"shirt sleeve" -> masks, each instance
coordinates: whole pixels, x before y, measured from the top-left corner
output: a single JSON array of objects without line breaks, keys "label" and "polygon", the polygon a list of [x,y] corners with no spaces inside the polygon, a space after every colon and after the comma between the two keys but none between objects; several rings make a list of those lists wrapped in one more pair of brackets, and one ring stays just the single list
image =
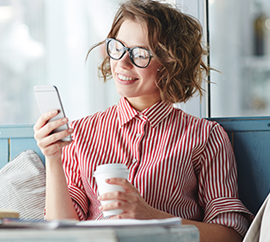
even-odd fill
[{"label": "shirt sleeve", "polygon": [[199,202],[205,212],[203,221],[206,222],[219,224],[234,228],[241,236],[244,236],[253,218],[253,216],[238,198],[237,171],[236,163],[234,153],[230,141],[226,132],[217,122],[212,129],[204,151],[201,158],[201,169],[198,177],[199,187]]},{"label": "shirt sleeve", "polygon": [[80,220],[86,220],[86,219],[88,215],[89,203],[90,203],[85,191],[84,188],[81,178],[81,175],[80,168],[76,153],[76,144],[73,140],[73,143],[63,148],[63,152],[62,159],[63,166],[66,177],[67,184],[69,191],[71,197],[76,211]]}]

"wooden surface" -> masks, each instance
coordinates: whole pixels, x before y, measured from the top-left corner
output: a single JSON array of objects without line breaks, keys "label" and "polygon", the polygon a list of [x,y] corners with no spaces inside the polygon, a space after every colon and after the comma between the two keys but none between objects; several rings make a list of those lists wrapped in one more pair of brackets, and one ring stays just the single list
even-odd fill
[{"label": "wooden surface", "polygon": [[0,209],[0,219],[5,218],[19,218],[19,216],[20,216],[18,212],[8,210],[4,209]]}]

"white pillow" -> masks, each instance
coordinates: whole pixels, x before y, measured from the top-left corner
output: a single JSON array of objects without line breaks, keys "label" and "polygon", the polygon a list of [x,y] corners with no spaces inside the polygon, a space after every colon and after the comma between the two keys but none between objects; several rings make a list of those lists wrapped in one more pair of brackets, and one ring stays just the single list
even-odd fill
[{"label": "white pillow", "polygon": [[45,194],[45,167],[40,158],[33,150],[27,150],[22,152],[0,170],[0,209],[6,209],[15,211],[20,213],[20,218],[23,219],[44,220]]}]

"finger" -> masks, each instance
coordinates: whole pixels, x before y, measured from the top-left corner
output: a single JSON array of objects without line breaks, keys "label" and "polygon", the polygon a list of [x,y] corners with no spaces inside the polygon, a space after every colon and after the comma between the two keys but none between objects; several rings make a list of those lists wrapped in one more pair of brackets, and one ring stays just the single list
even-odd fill
[{"label": "finger", "polygon": [[126,200],[128,199],[126,193],[121,191],[112,191],[114,192],[110,192],[102,194],[103,195],[98,196],[98,200],[102,201],[111,200]]},{"label": "finger", "polygon": [[111,192],[105,193],[99,196],[98,199],[100,201],[115,200],[119,201],[124,202],[127,204],[134,204],[142,202],[144,202],[144,201],[138,191],[132,193],[128,193],[120,191],[115,191]]},{"label": "finger", "polygon": [[51,156],[55,155],[57,152],[61,151],[64,146],[65,148],[65,146],[70,144],[73,141],[67,141],[63,142],[59,141],[60,142],[57,142],[46,147],[42,149],[42,153],[46,156],[48,157]]},{"label": "finger", "polygon": [[121,209],[123,210],[124,205],[123,204],[124,202],[116,200],[113,201],[105,204],[104,204],[99,207],[100,211],[106,211],[110,210]]},{"label": "finger", "polygon": [[109,219],[135,219],[135,216],[132,214],[124,212],[125,213],[123,213],[109,217]]},{"label": "finger", "polygon": [[118,185],[122,186],[125,191],[128,192],[134,192],[138,190],[126,179],[124,178],[110,178],[105,180],[106,182],[107,183],[113,185]]},{"label": "finger", "polygon": [[50,119],[54,117],[58,114],[58,110],[55,110],[48,112],[40,116],[35,125],[34,126],[34,131],[36,131],[42,128]]},{"label": "finger", "polygon": [[124,211],[121,214],[110,217],[111,218],[119,219],[122,218],[135,218],[136,216],[134,207],[136,206],[126,203],[122,201],[114,201],[114,202],[103,205],[99,207],[100,211],[107,211],[111,210],[120,209]]},{"label": "finger", "polygon": [[38,140],[50,135],[52,132],[54,130],[58,128],[63,125],[68,123],[68,119],[66,118],[62,118],[64,119],[60,119],[50,122],[49,122],[38,130],[38,131],[35,132],[35,139]]},{"label": "finger", "polygon": [[54,133],[45,137],[37,142],[39,147],[44,148],[49,146],[57,142],[61,142],[63,143],[63,147],[71,143],[73,141],[67,141],[69,142],[63,141],[60,140],[72,134],[73,130],[74,129],[68,129],[58,132]]}]

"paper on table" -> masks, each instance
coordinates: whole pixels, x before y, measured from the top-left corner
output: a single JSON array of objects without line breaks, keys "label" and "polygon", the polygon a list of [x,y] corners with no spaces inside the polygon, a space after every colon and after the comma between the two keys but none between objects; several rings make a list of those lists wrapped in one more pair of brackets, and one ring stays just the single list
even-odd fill
[{"label": "paper on table", "polygon": [[181,218],[169,218],[167,219],[154,219],[148,220],[128,219],[118,219],[98,220],[94,220],[82,221],[77,223],[76,226],[83,227],[108,227],[127,226],[169,226],[169,227],[173,226],[177,226],[181,225]]},{"label": "paper on table", "polygon": [[94,227],[111,227],[144,226],[152,226],[175,227],[179,227],[181,224],[181,218],[171,218],[167,219],[144,220],[128,219],[119,219],[97,220],[91,220],[78,222],[73,220],[56,220],[47,222],[45,221],[31,221],[15,219],[0,219],[0,228],[25,228],[46,229],[51,230],[53,229],[71,227],[89,227],[87,228]]},{"label": "paper on table", "polygon": [[0,229],[3,228],[24,228],[43,229],[49,229],[47,230],[55,229],[61,227],[74,226],[79,222],[72,221],[66,220],[68,221],[62,220],[64,221],[52,221],[46,222],[48,221],[41,221],[27,220],[19,219],[5,218],[0,220]]}]

